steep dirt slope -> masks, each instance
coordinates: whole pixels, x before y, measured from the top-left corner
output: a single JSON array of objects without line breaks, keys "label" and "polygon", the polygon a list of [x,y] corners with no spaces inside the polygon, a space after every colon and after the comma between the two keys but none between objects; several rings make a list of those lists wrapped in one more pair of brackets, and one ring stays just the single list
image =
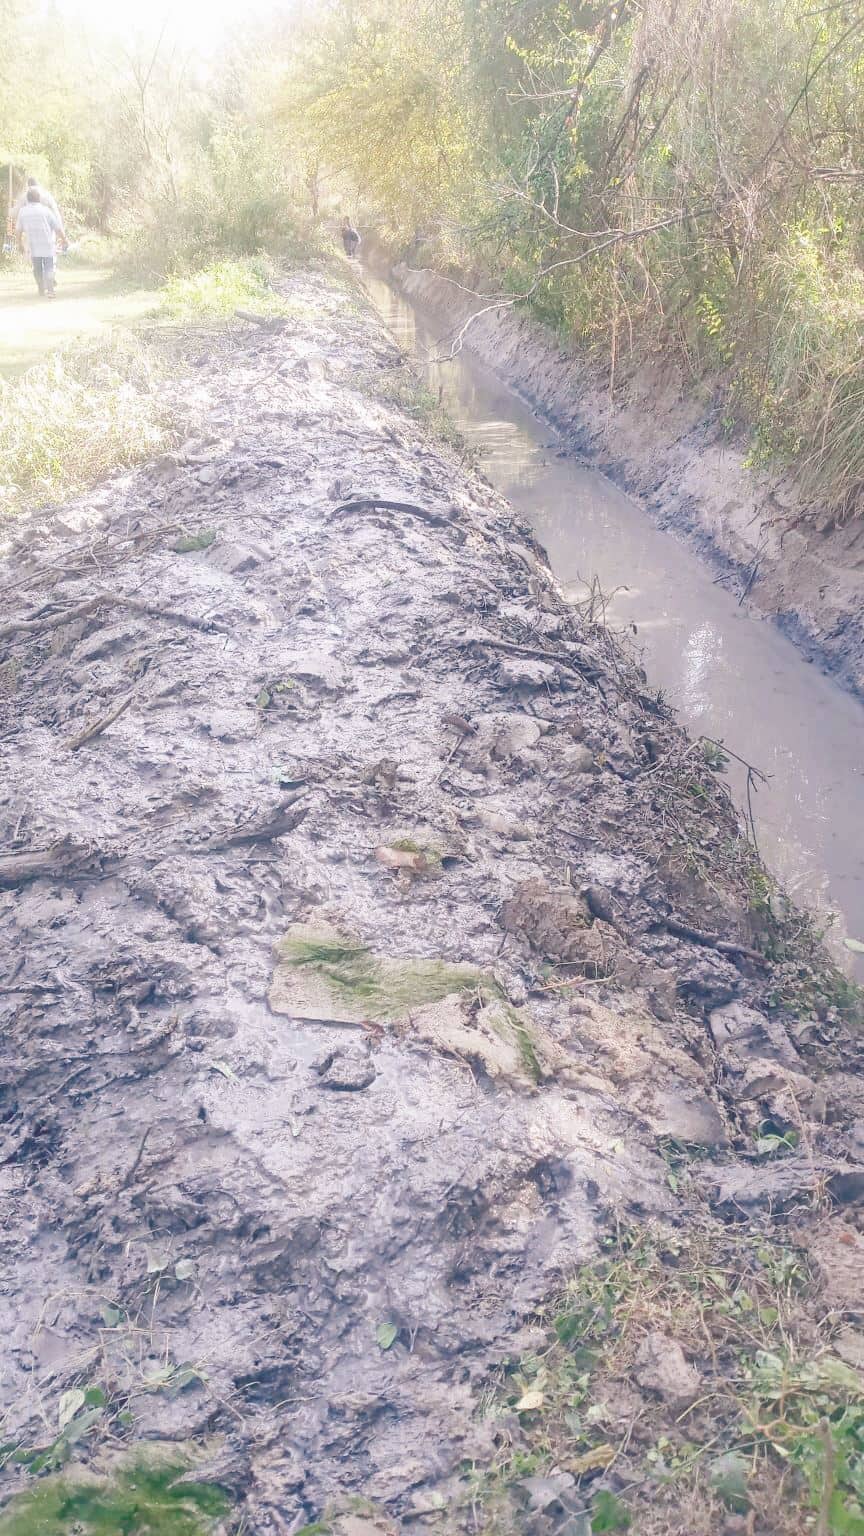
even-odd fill
[{"label": "steep dirt slope", "polygon": [[[621,1225],[764,1222],[793,1206],[806,1243],[862,1194],[861,1091],[843,1066],[842,991],[752,861],[723,788],[612,639],[562,602],[539,553],[498,498],[375,391],[399,362],[368,310],[327,274],[287,278],[290,321],[193,342],[183,363],[196,372],[202,432],[175,454],[28,528],[2,561],[2,1056],[3,1356],[7,1490],[14,1494],[66,1457],[104,1467],[128,1445],[172,1445],[228,1494],[231,1530],[292,1533],[330,1507],[334,1530],[477,1530],[483,1517],[464,1480],[465,1462],[493,1454],[494,1430],[478,1410],[484,1386],[535,1307]],[[807,1140],[780,1163],[757,1158],[754,1138],[766,1118]],[[669,1145],[695,1154],[693,1179],[669,1179]],[[371,1501],[392,1523],[345,1511],[349,1494]],[[562,1529],[541,1500],[522,1529]],[[619,1470],[596,1464],[587,1481],[620,1488]]]}]

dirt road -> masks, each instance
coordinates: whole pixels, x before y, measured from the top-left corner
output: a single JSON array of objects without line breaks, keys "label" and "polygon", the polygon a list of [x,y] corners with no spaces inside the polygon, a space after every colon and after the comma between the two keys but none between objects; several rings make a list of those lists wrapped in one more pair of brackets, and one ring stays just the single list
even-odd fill
[{"label": "dirt road", "polygon": [[[290,321],[191,344],[201,430],[174,455],[103,488],[46,524],[32,523],[2,564],[2,1065],[3,1327],[8,1491],[24,1490],[66,1458],[105,1470],[133,1446],[167,1446],[228,1499],[223,1528],[251,1532],[432,1530],[491,1530],[466,1468],[494,1458],[498,1425],[480,1410],[495,1369],[523,1348],[532,1311],[625,1225],[722,1231],[732,1217],[761,1231],[793,1207],[801,1243],[826,1242],[864,1190],[861,1093],[840,1015],[848,997],[752,860],[722,785],[608,634],[562,602],[538,552],[502,502],[383,395],[401,375],[394,349],[357,295],[322,272],[287,279]],[[569,1473],[571,1518],[630,1476],[624,1456]],[[519,1530],[564,1530],[560,1506],[524,1496]],[[800,1140],[780,1164],[753,1154],[765,1121]],[[29,1531],[27,1492],[0,1531]],[[687,1178],[670,1178],[669,1146],[688,1158]]]},{"label": "dirt road", "polygon": [[153,291],[120,282],[109,267],[58,260],[57,297],[51,303],[40,299],[28,264],[23,257],[15,265],[0,272],[0,335],[3,341],[0,374],[13,378],[58,348],[74,340],[97,339],[107,334],[111,327],[131,325],[152,311],[158,299]]}]

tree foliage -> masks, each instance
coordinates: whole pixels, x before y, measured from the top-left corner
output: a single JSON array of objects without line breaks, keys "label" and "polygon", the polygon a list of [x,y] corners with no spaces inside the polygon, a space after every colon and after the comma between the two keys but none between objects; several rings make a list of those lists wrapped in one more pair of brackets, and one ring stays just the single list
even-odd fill
[{"label": "tree foliage", "polygon": [[809,496],[842,517],[858,506],[864,484],[864,392],[859,351],[864,303],[864,0],[493,0],[297,0],[265,22],[249,23],[208,68],[159,37],[135,46],[96,46],[52,16],[50,26],[20,0],[0,0],[5,45],[0,63],[0,145],[17,168],[48,177],[74,217],[123,234],[149,272],[295,240],[304,223],[349,207],[393,243],[424,242],[432,259],[475,274],[486,291],[502,291],[553,326],[562,338],[606,361],[613,387],[659,350],[717,389],[724,421],[750,433],[753,464],[791,464]]},{"label": "tree foliage", "polygon": [[717,377],[727,410],[752,430],[754,461],[792,460],[810,491],[846,511],[858,502],[864,475],[859,339],[862,317],[862,186],[864,182],[864,2],[843,0],[815,8],[809,0],[419,0],[345,0],[308,28],[303,46],[287,63],[280,110],[301,115],[316,158],[362,198],[369,216],[400,235],[425,234],[436,256],[483,269],[558,330],[608,360],[613,380],[659,347],[674,354],[687,373]]}]

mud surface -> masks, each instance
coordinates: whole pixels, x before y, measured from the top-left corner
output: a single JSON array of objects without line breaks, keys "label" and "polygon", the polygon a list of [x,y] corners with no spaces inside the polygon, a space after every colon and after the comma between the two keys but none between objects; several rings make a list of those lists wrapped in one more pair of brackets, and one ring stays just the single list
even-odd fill
[{"label": "mud surface", "polygon": [[[817,662],[860,698],[864,698],[864,522],[858,517],[839,527],[831,514],[802,505],[793,479],[758,475],[745,465],[746,451],[724,440],[718,414],[700,390],[683,388],[680,378],[660,362],[635,372],[610,395],[608,378],[597,364],[563,353],[552,334],[507,308],[485,312],[469,326],[464,343],[563,431],[587,464],[602,470],[634,495],[659,525],[683,537],[713,563],[723,581],[752,608],[772,619],[811,661]],[[431,271],[397,266],[394,273],[407,295],[439,314],[453,339],[481,304],[462,289]]]},{"label": "mud surface", "polygon": [[[529,536],[499,499],[374,390],[397,360],[371,312],[327,274],[287,278],[291,321],[190,345],[202,430],[177,453],[24,530],[2,562],[2,1015],[3,1387],[9,1439],[26,1448],[50,1441],[62,1392],[98,1385],[112,1411],[110,1440],[202,1442],[206,1472],[228,1490],[248,1533],[291,1532],[352,1492],[385,1509],[398,1528],[475,1530],[458,1470],[490,1449],[491,1426],[477,1411],[483,1387],[534,1308],[576,1264],[594,1255],[614,1220],[771,1222],[819,1186],[850,1211],[864,1190],[864,1104],[830,981],[778,895],[753,901],[754,868],[726,793],[615,642],[565,604]],[[807,1126],[807,1154],[765,1167],[751,1156],[755,1129],[767,1118]],[[686,1198],[669,1185],[666,1139],[702,1149],[704,1173]],[[104,1419],[77,1439],[76,1457],[102,1454]],[[9,1493],[29,1475],[7,1464]],[[551,1530],[541,1511],[523,1529]]]}]

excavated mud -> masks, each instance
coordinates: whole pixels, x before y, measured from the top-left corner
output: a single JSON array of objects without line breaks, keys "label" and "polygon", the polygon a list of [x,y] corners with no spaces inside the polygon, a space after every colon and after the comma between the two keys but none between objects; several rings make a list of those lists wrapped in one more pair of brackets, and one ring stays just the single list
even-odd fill
[{"label": "excavated mud", "polygon": [[[754,867],[726,792],[613,639],[564,604],[531,538],[496,495],[375,390],[399,360],[368,308],[326,272],[286,278],[290,320],[189,343],[200,430],[175,453],[28,527],[2,560],[2,1014],[3,1390],[8,1442],[23,1449],[52,1443],[62,1394],[98,1387],[73,1451],[86,1462],[140,1441],[200,1446],[200,1473],[228,1491],[236,1530],[285,1535],[356,1493],[387,1512],[393,1529],[474,1531],[472,1507],[456,1496],[462,1466],[489,1451],[492,1429],[478,1410],[484,1386],[536,1306],[599,1247],[612,1222],[778,1221],[792,1207],[802,1230],[814,1178],[848,1214],[864,1192],[864,1100],[832,992],[812,951],[789,951],[791,917],[751,893]],[[804,1123],[808,1153],[764,1166],[751,1156],[756,1127]],[[700,1181],[686,1197],[673,1187],[662,1151],[669,1140],[700,1150]],[[13,1457],[4,1471],[9,1496],[33,1476]],[[353,1513],[334,1529],[380,1531]],[[541,1510],[523,1529],[552,1530]]]}]

